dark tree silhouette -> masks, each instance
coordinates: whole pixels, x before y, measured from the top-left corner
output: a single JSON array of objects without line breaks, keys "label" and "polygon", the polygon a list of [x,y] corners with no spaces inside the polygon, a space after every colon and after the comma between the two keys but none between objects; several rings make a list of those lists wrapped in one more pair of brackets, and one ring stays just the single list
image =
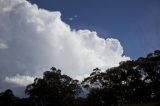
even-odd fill
[{"label": "dark tree silhouette", "polygon": [[0,94],[0,106],[15,106],[17,102],[19,99],[18,97],[14,96],[12,90],[8,89],[7,90],[1,93]]},{"label": "dark tree silhouette", "polygon": [[73,101],[74,101],[76,96],[79,92],[80,89],[79,88],[78,81],[73,79],[66,75],[62,75],[61,72],[61,70],[57,70],[56,68],[52,67],[50,71],[48,71],[44,72],[42,80],[41,78],[37,78],[35,79],[33,84],[28,85],[26,89],[26,94],[28,94],[33,101],[35,105],[42,106],[66,106],[71,105]]},{"label": "dark tree silhouette", "polygon": [[82,81],[82,85],[88,89],[90,90],[90,92],[88,96],[87,101],[91,106],[93,105],[98,106],[98,105],[102,106],[111,105],[130,104],[135,103],[141,103],[150,101],[154,100],[159,101],[160,99],[160,51],[158,50],[157,50],[153,53],[151,53],[144,58],[142,57],[136,60],[121,62],[119,66],[118,67],[114,67],[110,69],[107,69],[106,72],[102,72],[98,71],[97,72],[93,71],[90,76],[86,78]]}]

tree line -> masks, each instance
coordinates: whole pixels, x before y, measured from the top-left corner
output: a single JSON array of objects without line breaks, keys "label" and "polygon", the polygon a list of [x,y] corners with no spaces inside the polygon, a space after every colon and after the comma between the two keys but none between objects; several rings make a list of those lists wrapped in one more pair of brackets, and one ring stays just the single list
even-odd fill
[{"label": "tree line", "polygon": [[[26,87],[25,92],[29,97],[23,98],[16,97],[10,89],[0,93],[0,106],[118,106],[128,104],[133,104],[137,103],[140,104],[152,101],[160,101],[160,49],[153,52],[155,53],[150,53],[145,57],[141,57],[136,60],[132,60],[120,62],[119,66],[108,69],[103,73],[99,68],[95,68],[91,74],[81,82],[61,73],[61,70],[52,67],[49,71],[45,71],[42,78],[35,78],[34,82]],[[87,96],[79,96],[84,92],[84,88],[87,92],[84,94]]]}]

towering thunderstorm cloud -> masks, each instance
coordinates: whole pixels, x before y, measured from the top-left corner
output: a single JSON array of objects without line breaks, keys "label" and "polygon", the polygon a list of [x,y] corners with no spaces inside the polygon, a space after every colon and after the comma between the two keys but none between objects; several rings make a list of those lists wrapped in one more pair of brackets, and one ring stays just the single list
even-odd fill
[{"label": "towering thunderstorm cloud", "polygon": [[68,25],[61,20],[61,12],[54,12],[38,8],[37,5],[33,5],[27,1],[23,0],[0,0],[0,90],[6,89],[7,87],[11,87],[24,86],[32,82],[34,77],[42,75],[43,72],[53,66],[54,66],[62,70],[62,72],[74,78],[81,78],[89,74],[94,68],[99,67],[103,67],[107,68],[117,66],[120,61],[124,61],[129,59],[129,57],[123,56],[123,48],[120,43],[117,39],[110,38],[104,39],[99,37],[96,32],[88,30],[72,30],[69,25]]}]

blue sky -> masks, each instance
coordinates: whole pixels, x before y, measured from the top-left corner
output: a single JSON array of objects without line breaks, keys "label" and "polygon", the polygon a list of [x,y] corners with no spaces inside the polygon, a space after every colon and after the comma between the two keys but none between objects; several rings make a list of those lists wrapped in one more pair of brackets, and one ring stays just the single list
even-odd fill
[{"label": "blue sky", "polygon": [[60,11],[62,14],[62,20],[68,24],[74,29],[88,29],[96,31],[100,36],[101,37],[106,38],[110,37],[118,39],[121,43],[124,49],[124,54],[129,56],[133,59],[135,59],[141,56],[145,56],[150,52],[152,52],[157,49],[160,49],[160,41],[159,43],[160,37],[160,1],[158,0],[46,0],[31,0],[32,3],[36,3],[40,8],[42,8],[53,11]]}]

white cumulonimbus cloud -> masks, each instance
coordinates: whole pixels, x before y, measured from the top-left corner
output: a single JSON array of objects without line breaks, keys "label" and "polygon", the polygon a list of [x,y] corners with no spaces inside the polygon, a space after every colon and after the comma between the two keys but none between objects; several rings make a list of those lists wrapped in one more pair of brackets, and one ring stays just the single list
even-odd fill
[{"label": "white cumulonimbus cloud", "polygon": [[8,82],[13,83],[22,86],[28,84],[33,79],[28,76],[39,76],[48,69],[53,66],[62,70],[62,72],[74,78],[81,78],[89,74],[94,68],[98,67],[102,67],[109,68],[118,65],[120,61],[124,61],[130,59],[130,58],[123,55],[123,48],[120,43],[117,39],[110,38],[104,39],[99,37],[95,31],[85,30],[74,30],[68,25],[61,20],[61,12],[54,12],[43,9],[39,9],[34,3],[34,5],[25,0],[0,0],[0,88],[4,88],[10,86],[5,83]]}]

